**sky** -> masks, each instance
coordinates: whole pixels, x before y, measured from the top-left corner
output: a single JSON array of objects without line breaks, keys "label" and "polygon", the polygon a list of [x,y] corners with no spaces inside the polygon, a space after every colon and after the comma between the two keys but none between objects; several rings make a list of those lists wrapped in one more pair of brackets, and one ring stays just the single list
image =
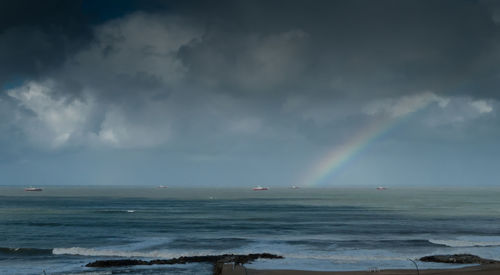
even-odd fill
[{"label": "sky", "polygon": [[500,2],[475,0],[369,1],[276,1],[175,1],[20,0],[0,2],[0,185],[112,185],[236,187],[271,186],[335,187],[340,186],[499,186],[500,169]]}]

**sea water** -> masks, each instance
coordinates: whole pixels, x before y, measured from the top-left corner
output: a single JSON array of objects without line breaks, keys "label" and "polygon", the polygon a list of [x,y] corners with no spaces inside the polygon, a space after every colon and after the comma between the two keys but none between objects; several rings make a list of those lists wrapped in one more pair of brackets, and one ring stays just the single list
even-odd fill
[{"label": "sea water", "polygon": [[[195,255],[234,253],[242,254],[267,252],[285,256],[283,260],[259,260],[246,266],[250,268],[328,270],[360,270],[415,267],[409,260],[430,254],[469,253],[500,260],[500,188],[428,188],[424,189],[396,188],[380,191],[370,188],[304,188],[300,189],[272,188],[267,191],[255,191],[245,188],[222,189],[133,187],[47,187],[41,192],[26,192],[20,187],[0,187],[0,274],[132,274],[211,274],[212,265],[204,263],[166,266],[147,266],[112,268],[88,268],[84,265],[95,260],[129,258],[150,260]],[[420,268],[432,268],[455,267],[449,265],[417,262]]]}]

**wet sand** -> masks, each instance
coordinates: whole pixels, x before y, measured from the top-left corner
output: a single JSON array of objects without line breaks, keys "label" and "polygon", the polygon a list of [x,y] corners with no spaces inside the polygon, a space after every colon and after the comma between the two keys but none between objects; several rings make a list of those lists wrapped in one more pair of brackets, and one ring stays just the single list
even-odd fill
[{"label": "wet sand", "polygon": [[[371,275],[375,274],[386,275],[413,275],[417,274],[416,269],[400,270],[381,270],[373,272],[367,271],[312,271],[290,270],[261,270],[247,269],[241,266],[236,266],[233,271],[233,268],[232,264],[225,264],[221,275]],[[490,264],[484,265],[454,269],[428,269],[420,270],[420,274],[425,275],[450,275],[454,274],[463,275],[500,275],[500,264]]]}]

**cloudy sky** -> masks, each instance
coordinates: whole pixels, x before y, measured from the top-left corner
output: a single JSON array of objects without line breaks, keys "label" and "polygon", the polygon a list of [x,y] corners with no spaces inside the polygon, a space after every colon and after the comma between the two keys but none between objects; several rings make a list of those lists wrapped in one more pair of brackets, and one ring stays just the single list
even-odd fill
[{"label": "cloudy sky", "polygon": [[407,186],[498,185],[500,174],[500,3],[493,1],[274,1],[135,1],[131,0],[115,1],[0,1],[0,185],[107,185],[234,186],[372,186]]}]

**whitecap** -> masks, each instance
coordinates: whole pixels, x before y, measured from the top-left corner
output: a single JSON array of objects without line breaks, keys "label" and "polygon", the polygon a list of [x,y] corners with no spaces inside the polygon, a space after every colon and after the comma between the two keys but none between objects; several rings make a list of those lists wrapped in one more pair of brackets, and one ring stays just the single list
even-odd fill
[{"label": "whitecap", "polygon": [[483,247],[500,246],[500,237],[496,236],[462,236],[464,237],[459,237],[455,239],[430,239],[429,242],[436,244],[444,245],[450,247]]}]

